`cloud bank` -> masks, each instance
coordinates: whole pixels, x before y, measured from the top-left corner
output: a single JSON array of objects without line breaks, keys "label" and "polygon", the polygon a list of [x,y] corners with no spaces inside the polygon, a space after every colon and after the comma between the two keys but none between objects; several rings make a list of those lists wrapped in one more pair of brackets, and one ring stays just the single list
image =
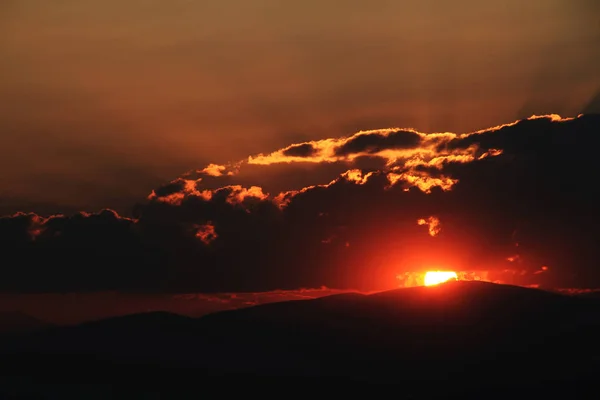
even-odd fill
[{"label": "cloud bank", "polygon": [[424,133],[411,129],[385,129],[359,132],[347,137],[297,143],[224,165],[211,164],[186,174],[151,192],[146,201],[135,206],[132,219],[123,217],[110,210],[44,217],[29,212],[0,218],[0,242],[3,250],[0,289],[26,291],[123,290],[222,292],[275,290],[322,286],[366,290],[394,287],[400,276],[432,269],[480,271],[513,283],[552,285],[559,287],[586,287],[600,284],[599,253],[595,232],[599,223],[599,196],[594,187],[599,177],[596,158],[600,117],[592,114],[570,119],[548,114],[471,133]]}]

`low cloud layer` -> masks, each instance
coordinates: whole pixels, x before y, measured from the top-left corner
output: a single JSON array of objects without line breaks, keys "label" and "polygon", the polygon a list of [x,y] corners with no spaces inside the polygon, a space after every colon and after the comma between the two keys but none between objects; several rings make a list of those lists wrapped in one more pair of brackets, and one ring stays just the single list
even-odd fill
[{"label": "low cloud layer", "polygon": [[600,285],[599,253],[595,231],[600,221],[597,205],[600,201],[595,185],[599,177],[596,157],[600,117],[592,114],[567,119],[554,115],[535,117],[472,133],[426,133],[400,128],[358,132],[352,136],[297,143],[223,165],[210,164],[154,190],[145,201],[135,206],[132,218],[124,218],[111,211],[47,217],[23,213],[0,219],[0,240],[5,254],[0,282],[2,290],[55,291],[123,289],[215,292],[258,291],[321,286],[367,290],[398,286],[398,277],[433,269],[482,272],[512,283],[575,287]]}]

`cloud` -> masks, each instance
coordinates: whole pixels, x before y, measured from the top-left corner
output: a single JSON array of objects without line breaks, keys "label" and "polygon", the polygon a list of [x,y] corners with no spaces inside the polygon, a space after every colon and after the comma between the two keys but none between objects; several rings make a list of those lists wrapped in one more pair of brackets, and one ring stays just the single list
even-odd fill
[{"label": "cloud", "polygon": [[216,234],[215,227],[210,223],[200,225],[195,225],[196,231],[195,236],[203,242],[203,243],[208,244],[215,240],[219,236]]},{"label": "cloud", "polygon": [[427,135],[412,129],[402,129],[395,128],[366,131],[362,131],[348,137],[333,139],[327,139],[291,145],[287,147],[268,154],[261,154],[249,157],[247,163],[258,165],[268,165],[282,163],[314,163],[352,161],[360,157],[379,157],[385,159],[389,165],[395,164],[400,160],[416,157],[427,159],[436,156],[451,156],[449,152],[440,155],[435,149],[435,145],[454,139],[456,135],[449,133]]},{"label": "cloud", "polygon": [[[48,218],[22,213],[0,219],[0,235],[5,255],[0,282],[3,290],[34,290],[38,291],[128,289],[194,292],[262,291],[322,286],[368,290],[399,286],[400,278],[431,269],[457,270],[466,276],[482,270],[491,280],[562,287],[593,286],[600,284],[595,268],[599,255],[594,233],[600,223],[597,161],[599,116],[588,114],[571,119],[549,114],[470,133],[424,133],[411,129],[387,129],[359,132],[351,136],[299,143],[222,166],[212,165],[184,175],[154,190],[145,202],[135,207],[134,218],[124,218],[109,210]],[[310,185],[279,191],[257,183],[269,176],[274,180],[288,180],[296,170]]]},{"label": "cloud", "polygon": [[223,171],[226,170],[226,167],[221,165],[215,164],[210,164],[202,170],[200,172],[207,174],[205,175],[214,176],[219,176],[223,175]]},{"label": "cloud", "polygon": [[358,153],[367,153],[376,154],[388,150],[414,148],[418,147],[421,141],[421,137],[415,132],[411,131],[397,130],[399,131],[375,132],[369,132],[359,135],[355,135],[336,148],[335,153],[337,155],[345,156]]},{"label": "cloud", "polygon": [[282,154],[287,157],[313,157],[318,151],[312,144],[308,143],[304,143],[302,144],[294,145],[290,146],[282,151]]},{"label": "cloud", "polygon": [[441,231],[440,222],[438,218],[431,216],[433,217],[429,217],[426,219],[420,219],[417,221],[418,225],[427,225],[429,234],[433,237],[437,236],[440,232]]}]

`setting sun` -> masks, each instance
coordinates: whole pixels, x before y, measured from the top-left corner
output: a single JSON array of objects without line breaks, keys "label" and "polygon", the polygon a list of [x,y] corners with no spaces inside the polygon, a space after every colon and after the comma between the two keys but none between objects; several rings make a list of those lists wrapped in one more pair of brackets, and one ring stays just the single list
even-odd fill
[{"label": "setting sun", "polygon": [[430,271],[425,274],[424,281],[424,285],[429,286],[436,285],[447,281],[453,279],[458,279],[457,274],[452,271]]}]

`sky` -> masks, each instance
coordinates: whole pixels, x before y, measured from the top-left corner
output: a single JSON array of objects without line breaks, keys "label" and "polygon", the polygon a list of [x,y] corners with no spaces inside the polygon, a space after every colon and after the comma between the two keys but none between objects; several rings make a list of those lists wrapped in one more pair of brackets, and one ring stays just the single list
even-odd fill
[{"label": "sky", "polygon": [[295,4],[271,0],[173,1],[9,0],[0,4],[0,130],[0,240],[5,258],[1,267],[0,290],[16,292],[73,292],[110,290],[223,293],[321,288],[373,290],[403,285],[425,270],[443,268],[507,283],[561,287],[600,287],[599,256],[594,233],[600,221],[595,183],[599,177],[596,162],[600,122],[600,4],[595,0],[470,1],[345,1],[307,1]]},{"label": "sky", "polygon": [[345,1],[343,6],[332,0],[285,2],[270,0],[169,1],[133,0],[4,0],[0,6],[0,146],[7,150],[0,159],[0,210],[4,215],[18,211],[54,212],[96,211],[107,206],[125,215],[157,185],[211,162],[222,164],[298,142],[352,134],[359,130],[409,126],[423,132],[470,132],[538,114],[576,115],[585,110],[599,111],[600,71],[600,8],[595,0],[473,1]]}]

